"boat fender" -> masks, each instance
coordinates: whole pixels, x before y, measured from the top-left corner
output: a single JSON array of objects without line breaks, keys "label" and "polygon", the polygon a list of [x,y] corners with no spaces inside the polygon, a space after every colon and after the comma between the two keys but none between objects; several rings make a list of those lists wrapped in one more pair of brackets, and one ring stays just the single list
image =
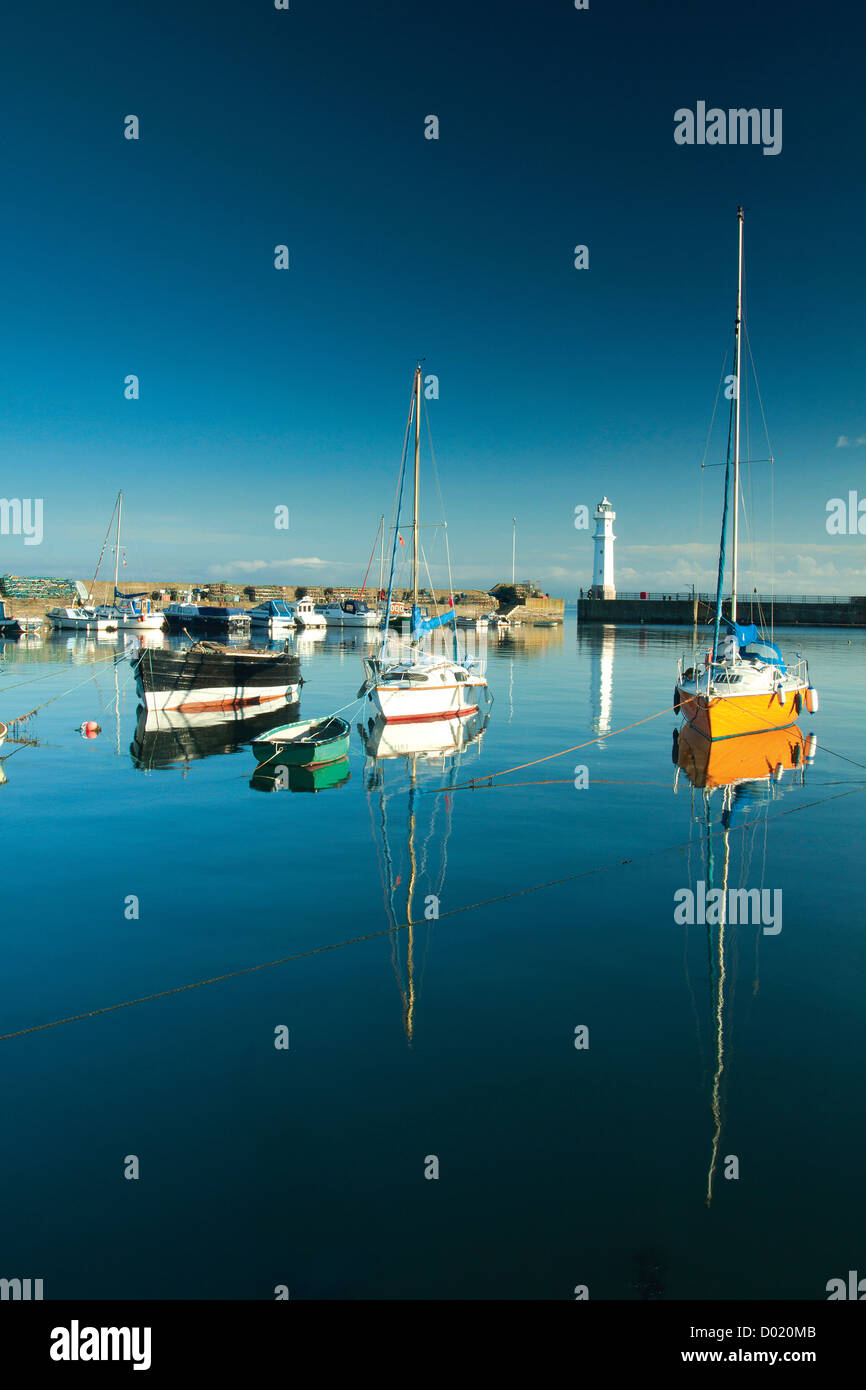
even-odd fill
[{"label": "boat fender", "polygon": [[800,744],[794,744],[791,750],[793,767],[796,768],[799,766],[802,750]]},{"label": "boat fender", "polygon": [[807,688],[806,695],[806,708],[811,715],[817,714],[819,707],[819,700],[818,693],[815,687],[811,685]]},{"label": "boat fender", "polygon": [[794,708],[797,715],[800,715],[802,708],[802,698],[800,692],[796,691],[794,698]]},{"label": "boat fender", "polygon": [[805,757],[807,762],[813,762],[817,747],[817,737],[814,732],[807,736],[805,744]]},{"label": "boat fender", "polygon": [[680,712],[680,700],[679,689],[675,685],[673,699],[673,709],[675,713]]},{"label": "boat fender", "polygon": [[783,765],[780,761],[775,767],[773,776],[776,783],[781,782],[784,770]]}]

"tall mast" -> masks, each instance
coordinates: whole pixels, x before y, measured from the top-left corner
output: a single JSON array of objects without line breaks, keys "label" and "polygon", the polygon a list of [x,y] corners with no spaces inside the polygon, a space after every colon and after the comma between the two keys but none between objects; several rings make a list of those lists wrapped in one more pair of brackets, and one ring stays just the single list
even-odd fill
[{"label": "tall mast", "polygon": [[383,514],[380,520],[381,539],[380,546],[380,573],[379,596],[381,596],[383,585],[384,561],[384,524],[385,518]]},{"label": "tall mast", "polygon": [[116,548],[115,567],[115,578],[114,582],[115,592],[112,602],[116,601],[119,567],[120,532],[122,503],[122,490],[118,493],[117,513]]},{"label": "tall mast", "polygon": [[735,413],[733,488],[733,542],[732,575],[731,620],[735,623],[737,614],[738,548],[739,512],[739,470],[740,424],[741,364],[743,253],[743,207],[739,206],[738,211],[738,278],[735,332]]},{"label": "tall mast", "polygon": [[420,429],[421,390],[421,368],[420,362],[416,369],[415,382],[415,441],[414,464],[414,513],[413,536],[413,604],[418,605],[418,533],[419,497]]}]

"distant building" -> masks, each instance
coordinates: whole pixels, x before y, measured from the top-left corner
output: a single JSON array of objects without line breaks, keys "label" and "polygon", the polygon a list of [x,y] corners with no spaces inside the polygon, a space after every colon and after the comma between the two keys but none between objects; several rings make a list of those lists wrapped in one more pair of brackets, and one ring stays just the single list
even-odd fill
[{"label": "distant building", "polygon": [[593,582],[591,593],[592,598],[616,599],[613,552],[615,537],[613,533],[613,524],[616,514],[609,499],[605,496],[596,508],[594,515],[596,527],[594,535],[594,559]]}]

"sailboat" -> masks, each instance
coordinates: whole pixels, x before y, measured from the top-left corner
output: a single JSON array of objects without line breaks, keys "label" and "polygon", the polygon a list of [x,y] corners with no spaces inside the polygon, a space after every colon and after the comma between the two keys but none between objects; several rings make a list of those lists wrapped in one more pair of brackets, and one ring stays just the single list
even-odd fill
[{"label": "sailboat", "polygon": [[165,615],[156,609],[147,593],[125,594],[118,589],[122,492],[120,490],[109,523],[109,530],[116,514],[114,603],[93,606],[93,589],[107,542],[107,533],[95,575],[83,604],[71,607],[63,606],[49,609],[46,615],[57,628],[100,632],[160,630],[165,626]]},{"label": "sailboat", "polygon": [[97,616],[113,621],[118,630],[162,630],[166,624],[163,612],[155,608],[147,593],[123,594],[118,587],[118,582],[120,551],[120,536],[122,505],[122,489],[118,494],[116,506],[117,523],[115,549],[114,603],[110,605],[101,605],[96,608]]},{"label": "sailboat", "polygon": [[[448,610],[431,618],[423,619],[418,601],[421,375],[420,362],[415,370],[410,408],[398,483],[398,497],[392,545],[391,563],[380,655],[364,659],[365,681],[358,696],[365,699],[364,716],[370,726],[380,718],[386,721],[406,722],[459,719],[477,714],[481,696],[487,697],[487,682],[474,658],[460,659],[459,653],[453,592]],[[414,421],[414,475],[411,637],[407,659],[391,660],[388,653],[395,564],[410,431]],[[425,635],[450,623],[453,631],[453,660],[420,649]]]},{"label": "sailboat", "polygon": [[[710,741],[792,727],[804,708],[812,715],[818,712],[818,694],[809,679],[807,660],[799,657],[789,664],[775,643],[764,638],[754,623],[742,624],[737,621],[737,602],[740,493],[740,431],[743,259],[743,207],[738,208],[738,272],[735,329],[735,390],[732,401],[733,421],[733,459],[729,448],[725,468],[725,487],[712,648],[702,653],[680,658],[673,703],[694,729]],[[733,494],[732,577],[729,618],[722,615],[731,483]]]}]

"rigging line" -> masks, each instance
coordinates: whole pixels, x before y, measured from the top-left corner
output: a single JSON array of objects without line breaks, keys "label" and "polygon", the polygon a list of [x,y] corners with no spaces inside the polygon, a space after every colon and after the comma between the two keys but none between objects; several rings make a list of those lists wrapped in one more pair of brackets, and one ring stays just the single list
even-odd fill
[{"label": "rigging line", "polygon": [[108,525],[106,534],[99,557],[93,579],[89,587],[87,603],[89,604],[93,594],[93,590],[103,558],[112,527],[119,500],[119,495],[114,505]]},{"label": "rigging line", "polygon": [[[68,672],[69,666],[66,662],[58,665],[57,669],[42,676],[33,678],[7,686],[0,687],[0,697],[6,694],[11,690],[39,682]],[[117,664],[126,658],[126,650],[117,655],[95,659],[87,665],[92,666],[113,663]]]},{"label": "rigging line", "polygon": [[[21,714],[6,722],[15,723],[25,720],[35,714],[40,710],[54,703],[77,690],[95,678],[95,674],[90,670],[85,679],[58,695],[38,705],[33,709],[24,714]],[[123,660],[122,656],[119,660]]]},{"label": "rigging line", "polygon": [[734,327],[730,327],[728,337],[724,353],[721,371],[709,427],[705,444],[704,453],[701,462],[701,470],[703,471],[709,446],[710,439],[714,423],[723,381]]},{"label": "rigging line", "polygon": [[384,522],[384,518],[381,518],[377,529],[367,568],[361,588],[362,595],[366,590],[366,584],[375,553],[376,548],[379,538],[379,534]]},{"label": "rigging line", "polygon": [[[360,943],[390,935],[395,928],[389,926],[376,931],[295,953],[289,956],[253,965],[219,975],[49,1022],[30,1026],[0,1035],[0,1043],[19,1037],[83,1020],[232,979]],[[526,888],[514,890],[485,900],[440,912],[439,921],[555,887],[638,863],[667,854],[688,849],[690,841],[686,841],[608,864],[598,866]],[[849,796],[866,788],[857,788],[791,808],[765,819],[772,821]],[[748,827],[741,826],[711,831],[707,828],[707,838],[711,840],[720,835],[738,833]],[[410,924],[400,924],[398,930],[407,930]]]},{"label": "rigging line", "polygon": [[598,736],[583,743],[566,748],[525,763],[496,772],[484,774],[452,787],[443,787],[423,789],[425,795],[431,792],[456,790],[470,788],[475,789],[477,783],[489,783],[492,778],[502,776],[567,755],[598,743],[617,734],[629,731],[666,714],[674,712],[674,706],[668,706],[652,715],[616,730]]}]

